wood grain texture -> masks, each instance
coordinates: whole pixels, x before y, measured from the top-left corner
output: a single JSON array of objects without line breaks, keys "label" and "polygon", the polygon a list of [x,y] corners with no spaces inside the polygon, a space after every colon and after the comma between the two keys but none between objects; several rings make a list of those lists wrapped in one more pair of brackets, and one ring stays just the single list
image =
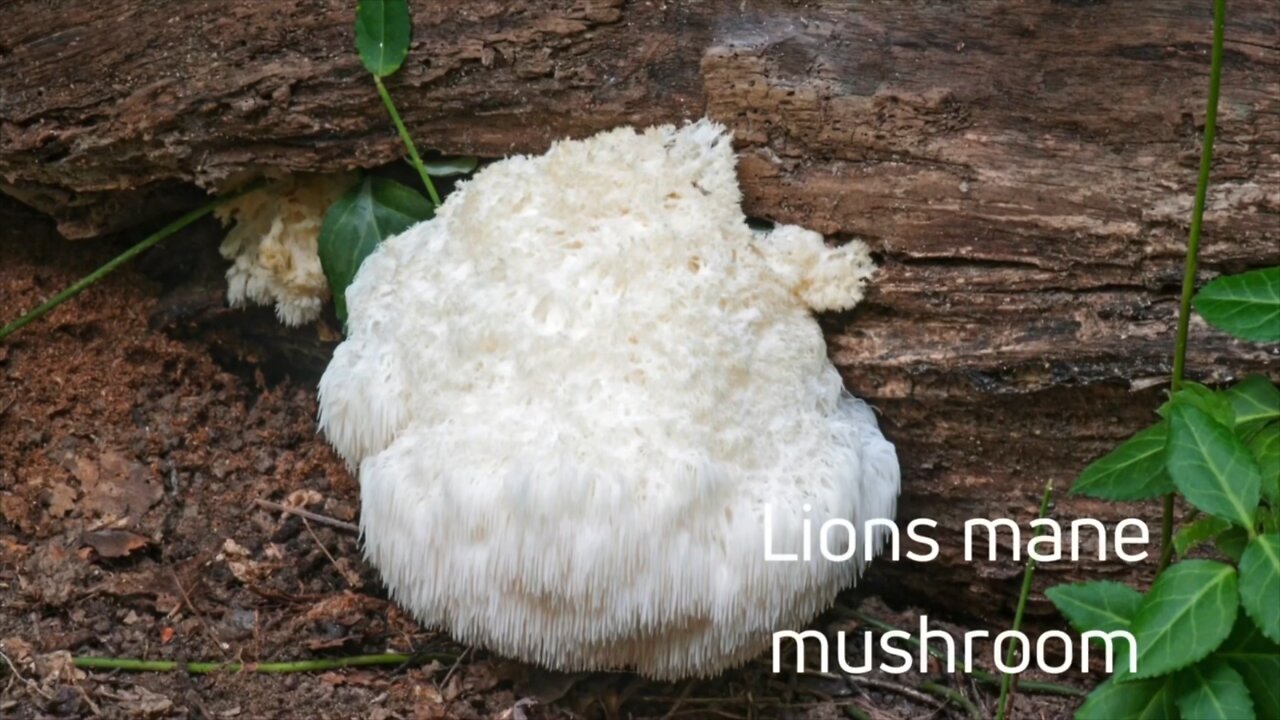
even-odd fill
[{"label": "wood grain texture", "polygon": [[[1067,498],[1063,492],[1084,464],[1149,421],[1167,374],[1208,69],[1209,7],[1193,0],[810,2],[724,0],[623,3],[619,0],[478,1],[416,4],[414,49],[389,88],[420,146],[489,157],[544,150],[551,141],[627,123],[648,124],[710,115],[735,130],[746,209],[751,216],[806,225],[838,241],[855,235],[871,242],[883,262],[868,301],[853,313],[823,317],[832,354],[852,390],[876,404],[905,464],[903,515],[936,517],[951,532],[968,516],[1032,517],[1044,481],[1059,484],[1058,516],[1157,517],[1153,505],[1114,506]],[[395,160],[402,150],[351,47],[352,3],[341,1],[9,0],[0,23],[0,174],[4,191],[53,216],[67,237],[90,237],[189,206],[201,188],[219,190],[260,174],[373,166]],[[1231,4],[1215,166],[1205,227],[1204,276],[1280,262],[1280,8],[1273,0],[1239,0]],[[1001,615],[1016,598],[1018,565],[1008,562],[966,565],[950,554],[928,567],[882,563],[871,577],[876,586],[983,614]],[[1278,351],[1233,341],[1194,322],[1191,374],[1221,383],[1254,371],[1277,373]],[[1147,569],[1093,564],[1046,567],[1039,585],[1098,572],[1140,580]],[[945,536],[944,549],[958,552],[959,536]]]}]

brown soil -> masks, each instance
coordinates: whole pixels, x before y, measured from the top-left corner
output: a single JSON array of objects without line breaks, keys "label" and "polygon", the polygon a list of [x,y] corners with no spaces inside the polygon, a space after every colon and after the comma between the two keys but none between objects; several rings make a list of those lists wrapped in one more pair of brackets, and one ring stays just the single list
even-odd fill
[{"label": "brown soil", "polygon": [[[115,274],[0,346],[0,668],[0,717],[212,718],[641,717],[785,717],[958,718],[975,716],[957,704],[944,705],[930,679],[957,692],[984,718],[994,714],[993,689],[959,677],[774,675],[764,660],[714,679],[671,684],[642,682],[622,672],[567,677],[539,671],[456,645],[441,633],[425,630],[387,601],[376,574],[362,561],[356,536],[346,529],[263,508],[257,499],[298,507],[347,523],[358,518],[357,484],[315,431],[314,369],[292,372],[255,355],[227,351],[225,330],[188,332],[182,341],[150,327],[182,297],[191,269],[173,269],[183,243],[210,247],[209,228],[190,233]],[[48,224],[12,207],[0,207],[0,319],[10,319],[105,261],[123,245],[104,242],[77,244],[55,239]],[[71,656],[262,662],[324,658],[389,651],[428,653],[436,658],[411,665],[288,674],[82,672],[69,665]],[[1075,701],[1021,693],[1014,718],[1065,718]],[[909,628],[916,615],[850,592],[843,601],[887,622]],[[819,620],[817,627],[848,630],[856,623],[836,611]]]}]

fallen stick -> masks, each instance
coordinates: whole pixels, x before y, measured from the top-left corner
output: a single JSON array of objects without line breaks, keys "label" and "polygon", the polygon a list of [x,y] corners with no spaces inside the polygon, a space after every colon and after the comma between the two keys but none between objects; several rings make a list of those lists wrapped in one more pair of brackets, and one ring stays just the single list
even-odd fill
[{"label": "fallen stick", "polygon": [[291,514],[359,535],[359,529],[357,525],[299,508],[284,505],[261,499],[255,499],[256,504],[266,509]]}]

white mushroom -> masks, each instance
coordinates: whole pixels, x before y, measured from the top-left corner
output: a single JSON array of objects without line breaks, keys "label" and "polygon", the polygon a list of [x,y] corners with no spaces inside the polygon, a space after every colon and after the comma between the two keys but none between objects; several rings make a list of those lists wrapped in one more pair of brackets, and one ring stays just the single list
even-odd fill
[{"label": "white mushroom", "polygon": [[425,624],[446,628],[459,640],[564,671],[628,667],[658,679],[709,674],[749,659],[768,645],[772,631],[804,625],[855,580],[870,555],[861,545],[852,561],[765,562],[765,509],[771,510],[775,551],[796,552],[804,526],[843,517],[860,529],[869,518],[892,518],[899,486],[898,460],[867,405],[847,394],[810,309],[845,309],[857,303],[873,267],[866,247],[857,241],[829,249],[818,234],[790,225],[756,237],[744,221],[730,140],[721,125],[702,120],[682,128],[618,129],[581,141],[558,142],[544,156],[511,158],[487,167],[448,198],[436,217],[380,244],[348,288],[349,332],[320,382],[320,425],[339,453],[360,473],[365,552],[397,600]]},{"label": "white mushroom", "polygon": [[214,212],[224,224],[233,224],[219,248],[223,257],[233,262],[227,273],[229,303],[235,308],[250,304],[266,305],[275,304],[277,316],[285,325],[298,326],[318,319],[329,290],[317,252],[317,240],[326,210],[359,178],[351,172],[330,175],[300,175],[288,177],[222,205]]}]

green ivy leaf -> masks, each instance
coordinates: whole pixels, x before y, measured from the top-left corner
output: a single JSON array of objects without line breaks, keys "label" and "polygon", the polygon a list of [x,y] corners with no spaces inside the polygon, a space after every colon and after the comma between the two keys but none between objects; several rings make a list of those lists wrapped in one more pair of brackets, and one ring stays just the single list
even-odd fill
[{"label": "green ivy leaf", "polygon": [[1265,377],[1260,375],[1251,375],[1224,393],[1235,413],[1235,426],[1238,434],[1242,429],[1247,433],[1251,432],[1267,422],[1280,418],[1280,390]]},{"label": "green ivy leaf", "polygon": [[1215,538],[1215,544],[1218,549],[1238,564],[1250,539],[1249,534],[1244,528],[1233,526]]},{"label": "green ivy leaf", "polygon": [[1133,500],[1155,497],[1174,491],[1174,485],[1165,468],[1165,450],[1168,434],[1168,422],[1162,422],[1138,432],[1112,451],[1087,466],[1070,490],[1071,494],[1114,500]]},{"label": "green ivy leaf", "polygon": [[345,292],[355,277],[362,262],[382,240],[400,233],[418,222],[431,218],[435,212],[433,206],[417,192],[395,181],[383,178],[366,177],[361,183],[346,193],[329,208],[322,224],[318,240],[319,257],[335,301],[338,318],[345,323],[347,314]]},{"label": "green ivy leaf", "polygon": [[1265,636],[1274,642],[1280,643],[1280,533],[1257,536],[1248,545],[1241,558],[1239,568],[1239,591],[1241,603],[1246,613]]},{"label": "green ivy leaf", "polygon": [[1175,534],[1173,541],[1175,550],[1179,557],[1185,556],[1189,550],[1212,539],[1233,526],[1229,522],[1213,516],[1202,516],[1192,523],[1184,526]]},{"label": "green ivy leaf", "polygon": [[1229,635],[1236,618],[1239,601],[1236,570],[1229,565],[1209,560],[1186,560],[1169,567],[1154,582],[1134,617],[1129,631],[1133,634],[1138,651],[1137,674],[1129,675],[1127,666],[1117,666],[1116,677],[1144,678],[1162,675],[1203,659]]},{"label": "green ivy leaf", "polygon": [[356,10],[356,46],[361,61],[366,70],[377,77],[383,78],[397,72],[407,55],[410,41],[411,23],[407,0],[359,0]]},{"label": "green ivy leaf", "polygon": [[469,174],[475,170],[478,164],[478,158],[474,156],[447,156],[431,160],[424,160],[423,164],[429,175],[436,177],[446,177]]},{"label": "green ivy leaf", "polygon": [[1096,581],[1059,585],[1048,589],[1045,594],[1077,631],[1084,632],[1095,630],[1106,632],[1128,628],[1142,601],[1142,594],[1126,585],[1109,581]]},{"label": "green ivy leaf", "polygon": [[1255,720],[1256,716],[1249,692],[1241,675],[1225,661],[1215,658],[1211,658],[1180,673],[1175,683],[1180,688],[1176,703],[1184,718],[1211,720]]},{"label": "green ivy leaf", "polygon": [[1089,695],[1074,716],[1076,720],[1167,720],[1177,717],[1177,710],[1171,678],[1161,678],[1121,683],[1114,677],[1097,686]]},{"label": "green ivy leaf", "polygon": [[1246,448],[1232,433],[1201,410],[1188,404],[1176,403],[1170,413],[1170,431],[1166,454],[1166,467],[1175,484],[1188,501],[1202,511],[1223,518],[1243,527],[1252,527],[1259,496],[1261,479],[1256,464]]},{"label": "green ivy leaf", "polygon": [[1274,422],[1267,425],[1253,435],[1248,442],[1248,448],[1255,460],[1261,475],[1260,493],[1274,507],[1280,506],[1280,422]]},{"label": "green ivy leaf", "polygon": [[1245,615],[1241,613],[1231,634],[1213,656],[1228,661],[1241,675],[1252,697],[1256,714],[1259,720],[1280,720],[1280,646],[1266,639],[1261,632]]},{"label": "green ivy leaf", "polygon": [[1280,266],[1235,275],[1219,277],[1200,290],[1193,299],[1194,306],[1209,324],[1241,339],[1266,342],[1280,341]]},{"label": "green ivy leaf", "polygon": [[1182,388],[1157,410],[1158,415],[1166,418],[1174,405],[1180,403],[1189,404],[1198,408],[1220,423],[1229,428],[1234,427],[1236,423],[1233,405],[1225,393],[1219,393],[1201,384],[1192,382],[1185,382]]}]

